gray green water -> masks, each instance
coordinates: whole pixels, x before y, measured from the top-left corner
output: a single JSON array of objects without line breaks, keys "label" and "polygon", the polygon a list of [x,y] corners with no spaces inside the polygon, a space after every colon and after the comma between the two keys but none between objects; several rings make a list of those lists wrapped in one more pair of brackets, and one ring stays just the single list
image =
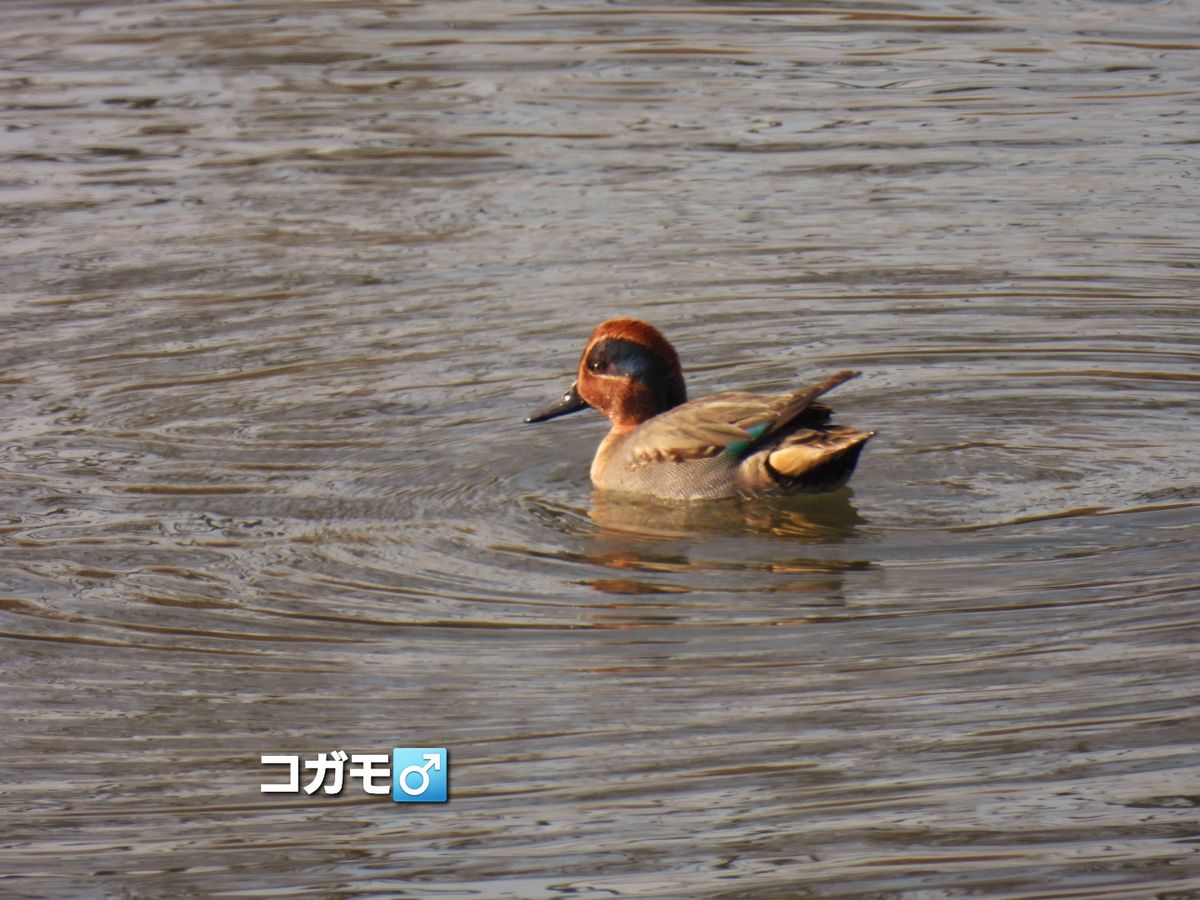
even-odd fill
[{"label": "gray green water", "polygon": [[[540,896],[1182,897],[1200,892],[1200,457],[1200,273],[1200,6],[1193,2],[729,3],[248,3],[7,3],[0,7],[0,273],[0,679],[0,894],[19,896],[335,895]],[[662,509],[591,495],[586,469],[604,424],[593,414],[527,427],[522,415],[563,389],[590,328],[618,313],[651,319],[678,345],[695,395],[731,387],[777,390],[846,366],[865,372],[833,397],[841,421],[877,431],[849,491],[805,501]],[[381,752],[394,746],[448,746],[453,800],[444,807],[402,805],[349,788],[340,796],[260,794],[262,753]]]}]

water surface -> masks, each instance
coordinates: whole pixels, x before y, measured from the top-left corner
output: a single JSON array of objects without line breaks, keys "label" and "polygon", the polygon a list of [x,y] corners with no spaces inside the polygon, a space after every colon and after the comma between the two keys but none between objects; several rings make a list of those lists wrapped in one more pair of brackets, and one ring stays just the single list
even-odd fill
[{"label": "water surface", "polygon": [[[0,893],[28,896],[288,893],[522,896],[1183,896],[1200,889],[1200,732],[1196,726],[1200,524],[1197,150],[1200,20],[1193,2],[732,3],[250,3],[4,4],[0,392],[0,637],[4,820]],[[593,324],[621,313],[655,321],[680,348],[694,396],[727,387],[778,390],[847,366],[865,373],[830,396],[842,422],[878,431],[848,491],[793,501],[669,508],[592,495],[586,467],[604,426],[594,413],[527,427],[522,415],[563,390]],[[396,745],[450,748],[452,800],[445,808],[401,806],[349,787],[341,796],[260,794],[262,753],[382,752]]]}]

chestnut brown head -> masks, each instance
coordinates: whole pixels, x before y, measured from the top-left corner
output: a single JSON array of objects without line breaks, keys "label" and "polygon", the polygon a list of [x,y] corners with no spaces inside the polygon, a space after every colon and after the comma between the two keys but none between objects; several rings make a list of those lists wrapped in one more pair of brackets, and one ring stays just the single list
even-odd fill
[{"label": "chestnut brown head", "polygon": [[633,318],[618,318],[603,322],[592,333],[581,357],[576,381],[560,400],[530,416],[526,421],[540,421],[590,406],[604,413],[617,429],[627,429],[686,401],[686,387],[678,357],[672,345],[650,324]]}]

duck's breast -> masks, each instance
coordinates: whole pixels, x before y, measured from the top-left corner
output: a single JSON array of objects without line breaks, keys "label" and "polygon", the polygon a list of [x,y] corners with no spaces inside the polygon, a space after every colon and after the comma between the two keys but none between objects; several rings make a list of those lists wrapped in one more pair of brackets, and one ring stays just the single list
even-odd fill
[{"label": "duck's breast", "polygon": [[602,443],[592,463],[591,478],[594,486],[599,489],[649,495],[663,499],[684,500],[719,499],[736,496],[739,488],[734,476],[737,460],[723,454],[708,457],[676,460],[670,458],[647,460],[644,448],[639,446],[634,431],[623,434],[610,434]]}]

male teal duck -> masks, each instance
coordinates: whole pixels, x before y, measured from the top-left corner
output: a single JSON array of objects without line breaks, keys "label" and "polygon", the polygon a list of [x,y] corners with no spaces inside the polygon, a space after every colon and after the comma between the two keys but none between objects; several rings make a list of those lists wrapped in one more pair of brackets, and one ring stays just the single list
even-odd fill
[{"label": "male teal duck", "polygon": [[682,369],[675,349],[654,326],[634,318],[619,318],[602,322],[592,333],[581,356],[576,380],[560,399],[526,417],[526,422],[540,422],[591,406],[607,416],[613,425],[597,450],[590,472],[594,487],[673,500],[703,500],[771,494],[814,493],[833,490],[848,482],[864,446],[875,433],[829,423],[833,411],[816,399],[860,372],[843,370],[814,385],[786,393],[762,394],[727,390],[688,402]]}]

